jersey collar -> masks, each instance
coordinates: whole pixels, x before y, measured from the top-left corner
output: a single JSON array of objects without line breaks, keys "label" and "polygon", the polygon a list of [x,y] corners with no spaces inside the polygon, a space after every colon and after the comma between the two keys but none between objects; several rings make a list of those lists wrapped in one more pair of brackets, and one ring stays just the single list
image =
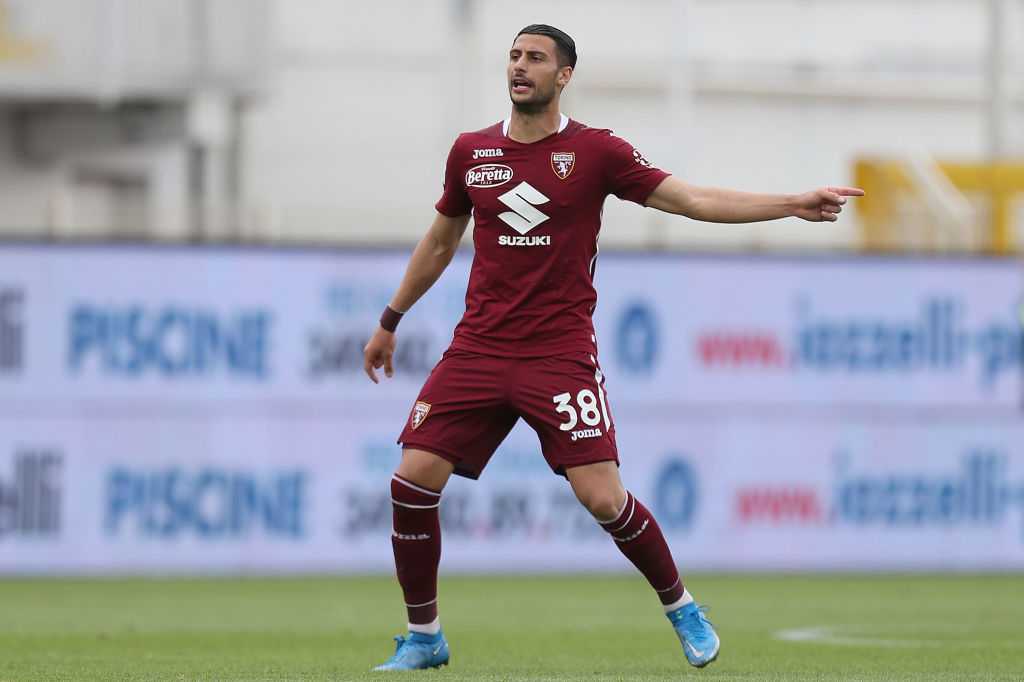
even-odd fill
[{"label": "jersey collar", "polygon": [[[557,132],[560,133],[566,128],[569,122],[569,118],[564,114],[560,112],[560,124]],[[511,121],[511,117],[509,117],[504,120],[502,129],[503,131],[503,135],[507,137]]]}]

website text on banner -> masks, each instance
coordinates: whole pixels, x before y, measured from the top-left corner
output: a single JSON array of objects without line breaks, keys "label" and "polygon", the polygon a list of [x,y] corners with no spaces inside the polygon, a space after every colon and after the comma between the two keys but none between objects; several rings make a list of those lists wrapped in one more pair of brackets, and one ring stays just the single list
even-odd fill
[{"label": "website text on banner", "polygon": [[[400,452],[394,440],[411,410],[416,391],[446,346],[462,308],[468,257],[461,257],[403,324],[395,377],[368,394],[360,351],[405,263],[406,253],[0,245],[0,573],[25,573],[390,571],[388,479]],[[684,557],[690,568],[750,570],[861,569],[1015,570],[1024,567],[1024,431],[1020,267],[1011,261],[743,259],[609,254],[597,264],[600,299],[595,318],[621,454],[631,460],[628,485],[652,503],[670,542],[715,537],[701,557]],[[447,567],[456,570],[626,570],[621,557],[593,535],[564,481],[549,474],[532,433],[517,428],[491,464],[503,472],[470,487],[453,482],[443,506]]]}]

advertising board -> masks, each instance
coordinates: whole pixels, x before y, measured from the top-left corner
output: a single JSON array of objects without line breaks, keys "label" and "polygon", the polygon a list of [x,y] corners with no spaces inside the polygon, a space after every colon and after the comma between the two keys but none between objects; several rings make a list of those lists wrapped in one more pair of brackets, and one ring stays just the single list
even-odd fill
[{"label": "advertising board", "polygon": [[[261,417],[23,420],[0,420],[0,574],[355,573],[392,572],[390,478],[398,459],[393,422],[365,414],[353,421],[318,418],[272,419]],[[618,433],[625,485],[653,511],[681,567],[685,571],[824,570],[1017,570],[1024,565],[1024,425],[1002,423],[942,426],[841,421],[756,419],[664,422],[636,419]],[[632,571],[605,533],[575,499],[566,481],[548,470],[532,432],[517,427],[478,482],[454,477],[442,496],[443,570],[454,572]]]},{"label": "advertising board", "polygon": [[[362,348],[408,263],[408,252],[9,244],[0,246],[0,574],[391,572],[389,480],[400,455],[396,440],[423,381],[447,345],[461,313],[471,254],[462,254],[401,323],[395,376],[374,386],[362,371]],[[728,258],[610,254],[598,263],[596,327],[610,410],[616,424],[624,481],[656,516],[684,570],[1016,570],[1024,566],[1024,431],[1020,269],[1014,261],[956,260]],[[541,457],[536,436],[521,422],[477,482],[454,478],[445,490],[441,511],[444,541],[443,571],[629,571],[630,567]]]}]

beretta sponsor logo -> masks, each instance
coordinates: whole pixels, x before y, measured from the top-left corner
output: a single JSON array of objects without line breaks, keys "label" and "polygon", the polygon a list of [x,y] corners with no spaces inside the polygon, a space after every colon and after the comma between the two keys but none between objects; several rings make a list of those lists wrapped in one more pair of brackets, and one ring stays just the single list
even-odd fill
[{"label": "beretta sponsor logo", "polygon": [[513,176],[513,171],[509,166],[501,164],[483,164],[475,167],[467,171],[466,178],[466,186],[485,188],[499,186],[511,180]]}]

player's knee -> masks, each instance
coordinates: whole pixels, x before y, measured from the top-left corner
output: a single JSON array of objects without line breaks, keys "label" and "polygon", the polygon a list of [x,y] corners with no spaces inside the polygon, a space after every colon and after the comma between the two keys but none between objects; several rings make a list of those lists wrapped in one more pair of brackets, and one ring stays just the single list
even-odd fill
[{"label": "player's knee", "polygon": [[590,490],[577,493],[577,496],[582,505],[599,521],[607,521],[615,518],[619,513],[621,504],[621,500],[616,499],[616,491],[612,490]]},{"label": "player's knee", "polygon": [[413,449],[404,449],[402,458],[395,474],[405,480],[431,490],[442,491],[454,469],[453,465],[445,459],[437,455],[424,451]]}]

